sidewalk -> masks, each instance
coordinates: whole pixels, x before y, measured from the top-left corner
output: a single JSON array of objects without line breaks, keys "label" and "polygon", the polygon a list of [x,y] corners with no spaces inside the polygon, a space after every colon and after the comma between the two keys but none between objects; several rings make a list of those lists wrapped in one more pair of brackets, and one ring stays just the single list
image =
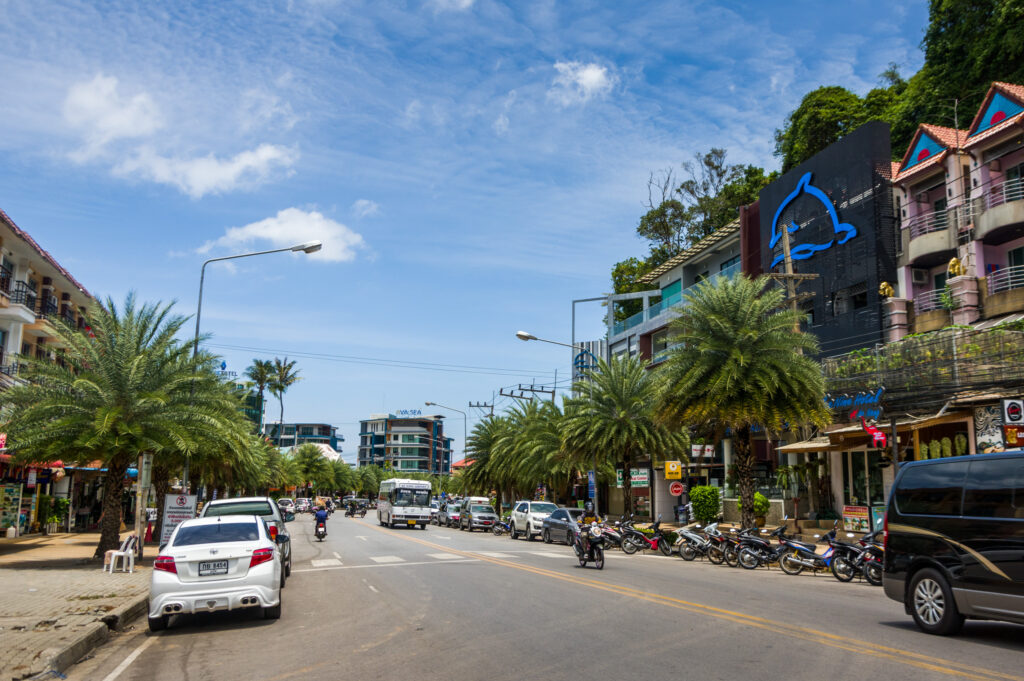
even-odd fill
[{"label": "sidewalk", "polygon": [[[100,562],[91,560],[99,535],[93,533],[0,540],[0,592],[4,606],[0,612],[0,681],[15,681],[39,675],[43,678],[55,678],[48,671],[62,672],[108,639],[110,630],[119,628],[144,613],[149,584],[149,568],[136,565],[135,573],[104,573]],[[155,549],[147,547],[150,559]]]}]

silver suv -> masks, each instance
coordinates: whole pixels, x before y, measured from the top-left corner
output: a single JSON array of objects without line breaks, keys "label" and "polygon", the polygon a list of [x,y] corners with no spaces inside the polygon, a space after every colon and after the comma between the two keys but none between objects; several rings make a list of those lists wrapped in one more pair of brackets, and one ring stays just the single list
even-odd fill
[{"label": "silver suv", "polygon": [[529,541],[542,533],[544,519],[559,508],[554,503],[541,501],[518,501],[514,507],[510,519],[510,538],[517,539],[521,534]]},{"label": "silver suv", "polygon": [[491,530],[499,518],[490,504],[469,502],[462,510],[460,514],[459,529],[464,530],[468,529],[471,532],[475,529]]}]

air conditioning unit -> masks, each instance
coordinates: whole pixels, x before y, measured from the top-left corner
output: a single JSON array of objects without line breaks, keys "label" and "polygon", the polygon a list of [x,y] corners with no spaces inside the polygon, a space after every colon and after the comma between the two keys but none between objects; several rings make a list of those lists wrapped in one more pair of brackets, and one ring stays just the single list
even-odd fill
[{"label": "air conditioning unit", "polygon": [[930,270],[914,268],[912,271],[912,282],[916,285],[924,285],[928,284],[930,276]]}]

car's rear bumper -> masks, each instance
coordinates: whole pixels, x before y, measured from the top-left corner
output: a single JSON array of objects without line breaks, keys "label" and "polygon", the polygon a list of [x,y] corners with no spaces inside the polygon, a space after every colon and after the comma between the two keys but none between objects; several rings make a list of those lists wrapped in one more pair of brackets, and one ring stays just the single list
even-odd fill
[{"label": "car's rear bumper", "polygon": [[164,615],[232,610],[254,607],[271,607],[280,604],[280,589],[257,585],[246,585],[226,589],[195,591],[184,591],[176,593],[166,593],[156,596],[151,595],[149,602],[149,617],[154,618]]},{"label": "car's rear bumper", "polygon": [[883,572],[883,589],[886,596],[894,600],[904,604],[906,592],[906,584],[905,579],[887,574]]}]

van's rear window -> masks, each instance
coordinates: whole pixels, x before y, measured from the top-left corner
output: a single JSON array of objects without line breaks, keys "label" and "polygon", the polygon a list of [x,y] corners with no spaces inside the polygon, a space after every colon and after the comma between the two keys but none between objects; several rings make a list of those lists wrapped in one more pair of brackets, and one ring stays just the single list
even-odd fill
[{"label": "van's rear window", "polygon": [[172,545],[176,547],[214,543],[254,541],[259,539],[259,532],[256,523],[250,522],[245,523],[237,522],[219,522],[215,524],[205,524],[180,528]]},{"label": "van's rear window", "polygon": [[963,516],[989,518],[1017,518],[1024,519],[1024,458],[1006,458],[976,461],[971,462],[969,473],[965,487]]},{"label": "van's rear window", "polygon": [[948,463],[909,467],[901,477],[894,497],[900,513],[926,515],[957,516],[961,514],[961,503],[964,479],[967,471],[967,462],[952,462]]}]

